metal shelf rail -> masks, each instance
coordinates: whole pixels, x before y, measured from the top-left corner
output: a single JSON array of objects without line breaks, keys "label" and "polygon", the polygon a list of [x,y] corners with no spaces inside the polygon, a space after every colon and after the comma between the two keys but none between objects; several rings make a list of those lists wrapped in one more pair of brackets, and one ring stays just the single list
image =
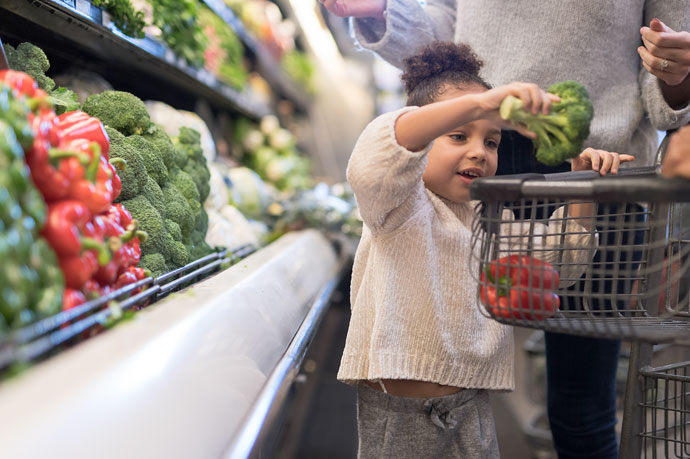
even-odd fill
[{"label": "metal shelf rail", "polygon": [[3,0],[0,4],[0,10],[6,10],[57,34],[87,49],[94,55],[104,59],[118,61],[165,80],[186,92],[205,98],[215,105],[232,108],[250,117],[259,118],[272,112],[270,107],[247,92],[240,92],[222,83],[206,69],[198,69],[190,66],[181,58],[175,55],[165,44],[150,37],[139,39],[126,36],[113,25],[108,15],[98,8],[92,6],[90,0]]},{"label": "metal shelf rail", "polygon": [[71,342],[86,332],[95,331],[109,320],[120,318],[125,311],[146,307],[169,294],[205,278],[224,267],[231,265],[258,250],[252,245],[244,245],[232,250],[223,250],[206,256],[190,263],[185,266],[155,278],[151,277],[139,281],[66,311],[60,312],[14,332],[7,338],[0,342],[0,370],[17,364],[22,365],[32,362],[58,349],[58,346]]}]

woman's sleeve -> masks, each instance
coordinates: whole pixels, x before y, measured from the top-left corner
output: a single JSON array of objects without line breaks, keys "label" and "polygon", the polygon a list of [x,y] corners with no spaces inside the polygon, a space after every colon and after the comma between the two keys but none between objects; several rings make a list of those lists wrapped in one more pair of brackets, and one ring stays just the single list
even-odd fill
[{"label": "woman's sleeve", "polygon": [[362,218],[373,234],[390,231],[398,227],[415,213],[420,202],[425,196],[422,178],[427,162],[427,153],[432,144],[417,152],[410,151],[398,144],[395,134],[395,122],[403,113],[416,109],[416,107],[406,107],[399,110],[379,116],[367,126],[357,141],[347,167],[347,179],[353,189]]},{"label": "woman's sleeve", "polygon": [[549,219],[548,225],[532,221],[514,221],[514,216],[511,210],[504,210],[502,220],[506,222],[514,222],[504,224],[501,230],[504,242],[510,241],[510,249],[502,249],[503,252],[517,252],[535,257],[551,264],[558,269],[560,277],[559,288],[566,288],[574,284],[582,275],[590,263],[596,252],[598,244],[598,236],[595,231],[588,230],[569,217],[565,217],[565,207],[559,207]]},{"label": "woman's sleeve", "polygon": [[[639,76],[639,80],[642,91],[642,101],[652,124],[657,130],[665,130],[674,129],[686,124],[690,123],[690,103],[678,110],[672,109],[665,100],[661,91],[658,78],[642,67]],[[663,22],[676,31],[690,31],[690,11],[687,0],[647,0],[645,4],[644,19],[644,25],[648,25],[653,18],[658,18]]]},{"label": "woman's sleeve", "polygon": [[397,68],[402,68],[404,59],[418,50],[423,46],[436,40],[447,41],[454,41],[456,18],[456,0],[428,0],[425,7],[421,7],[418,0],[388,0],[384,14],[385,20],[369,18],[352,19],[352,26],[356,40],[361,46],[374,52]]}]

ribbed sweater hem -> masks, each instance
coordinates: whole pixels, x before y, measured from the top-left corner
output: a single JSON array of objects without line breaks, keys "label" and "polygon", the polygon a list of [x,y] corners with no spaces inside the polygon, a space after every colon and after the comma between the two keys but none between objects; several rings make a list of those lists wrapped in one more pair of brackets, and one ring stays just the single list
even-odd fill
[{"label": "ribbed sweater hem", "polygon": [[338,380],[351,384],[363,380],[390,379],[401,379],[430,382],[445,385],[470,389],[481,389],[507,391],[514,390],[512,354],[509,361],[503,362],[489,362],[485,361],[477,363],[447,359],[443,360],[427,355],[409,355],[397,354],[379,354],[372,358],[354,354],[343,354],[340,369],[337,376]]}]

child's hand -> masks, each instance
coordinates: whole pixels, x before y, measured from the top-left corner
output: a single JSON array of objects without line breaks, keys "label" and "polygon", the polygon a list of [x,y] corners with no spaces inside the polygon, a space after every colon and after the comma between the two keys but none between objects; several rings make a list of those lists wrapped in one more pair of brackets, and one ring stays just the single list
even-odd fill
[{"label": "child's hand", "polygon": [[484,112],[485,117],[499,124],[505,129],[514,130],[530,138],[536,138],[536,134],[528,130],[522,125],[514,124],[501,118],[499,112],[500,105],[507,96],[511,95],[522,100],[524,104],[524,109],[531,112],[536,115],[541,111],[544,114],[549,114],[551,107],[551,103],[561,101],[558,96],[546,92],[541,89],[535,84],[519,82],[515,82],[506,85],[500,86],[476,95],[479,106]]},{"label": "child's hand", "polygon": [[572,159],[571,164],[572,171],[579,170],[594,170],[599,172],[603,176],[609,172],[612,174],[617,174],[620,163],[627,162],[634,160],[634,156],[600,150],[596,150],[592,148],[587,148],[578,156]]}]

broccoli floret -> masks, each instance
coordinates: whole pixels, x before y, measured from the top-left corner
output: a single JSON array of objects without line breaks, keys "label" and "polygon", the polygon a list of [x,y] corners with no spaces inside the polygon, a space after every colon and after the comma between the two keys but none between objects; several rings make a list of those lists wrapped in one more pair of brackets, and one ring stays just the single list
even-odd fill
[{"label": "broccoli floret", "polygon": [[190,262],[190,254],[187,247],[182,242],[173,240],[169,233],[167,236],[164,254],[167,264],[175,269],[183,266]]},{"label": "broccoli floret", "polygon": [[45,74],[50,67],[49,61],[43,50],[29,42],[19,43],[16,49],[9,45],[5,44],[4,47],[10,69],[22,71],[30,75],[37,83],[40,88],[46,91],[51,91],[55,86],[55,82]]},{"label": "broccoli floret", "polygon": [[117,131],[109,127],[105,127],[110,139],[110,145],[109,156],[112,158],[123,158],[127,163],[123,170],[117,171],[122,183],[122,191],[116,201],[120,202],[131,199],[141,193],[148,180],[148,176],[144,160],[137,150],[124,142],[124,137]]},{"label": "broccoli floret", "polygon": [[192,233],[188,241],[187,247],[191,256],[191,259],[194,260],[198,259],[211,253],[214,251],[205,241],[205,235],[200,232],[195,230]]},{"label": "broccoli floret", "polygon": [[199,132],[193,129],[186,127],[181,127],[178,136],[175,140],[177,148],[186,154],[186,160],[177,162],[178,166],[190,175],[196,186],[200,196],[200,202],[204,203],[210,192],[210,174],[201,145],[201,136]]},{"label": "broccoli floret", "polygon": [[202,206],[201,210],[200,215],[196,220],[194,228],[194,231],[200,232],[203,235],[204,239],[208,230],[209,220],[208,214]]},{"label": "broccoli floret", "polygon": [[536,115],[523,110],[523,102],[516,97],[508,96],[502,103],[500,109],[500,115],[504,119],[525,125],[529,130],[537,134],[537,138],[533,141],[535,146],[537,159],[544,164],[553,166],[561,163],[567,159],[577,156],[582,150],[584,141],[589,135],[590,124],[593,116],[593,108],[586,89],[578,83],[573,81],[564,81],[550,86],[548,92],[558,95],[562,101],[551,104],[551,114],[545,115],[540,113]]},{"label": "broccoli floret", "polygon": [[155,277],[161,276],[169,271],[169,269],[162,254],[158,253],[153,253],[142,256],[138,266],[145,269],[148,269],[152,274]]},{"label": "broccoli floret", "polygon": [[166,209],[167,218],[178,224],[183,236],[189,235],[195,224],[195,216],[192,212],[192,210],[188,203],[187,199],[181,194],[179,190],[172,185],[168,184],[162,188]]},{"label": "broccoli floret", "polygon": [[164,163],[159,150],[150,142],[140,135],[132,135],[128,137],[127,136],[124,142],[138,151],[142,157],[148,174],[161,186],[165,184],[168,180],[168,170]]},{"label": "broccoli floret", "polygon": [[141,243],[141,247],[142,255],[157,253],[162,253],[165,246],[167,232],[165,226],[163,219],[158,212],[146,198],[145,196],[139,195],[132,199],[123,202],[124,207],[130,212],[133,218],[137,220],[139,229],[146,232],[148,235],[147,241]]},{"label": "broccoli floret", "polygon": [[162,218],[166,218],[167,213],[166,210],[166,204],[165,200],[164,195],[160,187],[152,177],[147,175],[147,180],[145,184],[141,190],[141,194],[145,196],[155,209],[158,211]]},{"label": "broccoli floret", "polygon": [[160,153],[164,163],[168,169],[174,167],[177,154],[174,144],[168,135],[158,126],[152,123],[143,137],[156,146]]},{"label": "broccoli floret", "polygon": [[84,102],[82,110],[90,115],[100,119],[103,123],[116,129],[127,136],[135,134],[141,134],[145,133],[150,124],[150,117],[143,102],[138,97],[126,92],[109,90],[98,94],[94,94],[88,97]]},{"label": "broccoli floret", "polygon": [[198,216],[201,208],[199,192],[192,178],[185,172],[176,168],[171,175],[171,182],[173,186],[179,190],[182,195],[186,198],[188,203],[192,209],[195,220]]},{"label": "broccoli floret", "polygon": [[175,222],[169,219],[165,219],[165,223],[166,229],[171,236],[175,241],[182,241],[183,238],[180,226]]}]

